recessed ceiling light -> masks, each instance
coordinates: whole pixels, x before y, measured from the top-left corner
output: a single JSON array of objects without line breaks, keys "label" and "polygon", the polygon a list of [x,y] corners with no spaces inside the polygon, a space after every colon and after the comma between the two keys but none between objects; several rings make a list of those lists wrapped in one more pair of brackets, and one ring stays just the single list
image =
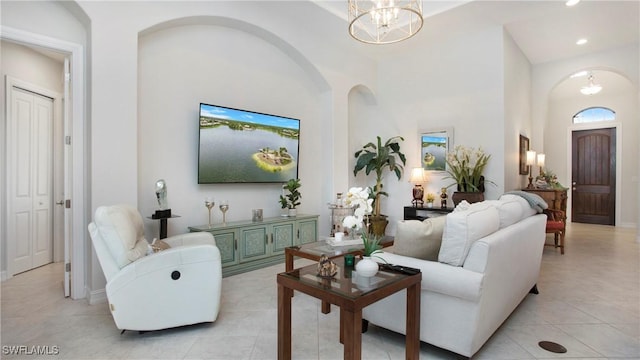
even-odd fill
[{"label": "recessed ceiling light", "polygon": [[580,0],[569,0],[567,1],[566,1],[565,5],[569,7],[574,6],[580,2]]},{"label": "recessed ceiling light", "polygon": [[587,39],[583,38],[576,41],[577,46],[578,45],[583,45],[587,43],[588,41]]}]

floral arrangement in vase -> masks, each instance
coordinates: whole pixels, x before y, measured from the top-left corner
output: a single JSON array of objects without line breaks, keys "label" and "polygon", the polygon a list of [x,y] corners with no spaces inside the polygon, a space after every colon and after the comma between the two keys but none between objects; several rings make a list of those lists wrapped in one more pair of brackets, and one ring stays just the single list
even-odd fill
[{"label": "floral arrangement in vase", "polygon": [[469,148],[459,145],[454,148],[454,151],[447,154],[446,161],[448,168],[446,171],[449,175],[448,177],[453,179],[455,183],[449,186],[457,185],[457,190],[461,192],[484,192],[484,186],[485,180],[482,174],[491,156],[487,154],[480,148]]},{"label": "floral arrangement in vase", "polygon": [[[372,213],[372,204],[373,200],[370,196],[371,192],[370,188],[353,187],[348,191],[345,202],[346,206],[355,208],[354,215],[346,216],[343,221],[343,227],[350,230],[350,235],[353,236],[359,233],[363,243],[363,257],[371,257],[382,249],[380,243],[382,237],[367,232],[365,223],[368,215]],[[364,227],[366,231],[361,231]]]},{"label": "floral arrangement in vase", "polygon": [[345,206],[354,208],[354,215],[346,216],[343,221],[343,225],[344,229],[348,229],[349,235],[353,236],[362,230],[367,215],[371,214],[373,209],[372,207],[373,199],[370,195],[372,190],[368,187],[364,188],[358,187],[352,187],[347,193],[345,201]]}]

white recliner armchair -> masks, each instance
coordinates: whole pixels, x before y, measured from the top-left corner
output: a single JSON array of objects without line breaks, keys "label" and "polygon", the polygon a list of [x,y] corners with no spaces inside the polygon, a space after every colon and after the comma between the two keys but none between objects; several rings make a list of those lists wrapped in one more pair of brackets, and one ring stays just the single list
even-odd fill
[{"label": "white recliner armchair", "polygon": [[213,235],[207,232],[189,233],[162,239],[171,248],[148,255],[149,243],[145,240],[143,221],[138,210],[128,205],[100,206],[96,211],[94,220],[88,227],[94,248],[107,281],[106,292],[112,316],[118,329],[127,330],[149,331],[199,323],[216,321],[219,312],[222,276],[220,252],[216,245]]}]

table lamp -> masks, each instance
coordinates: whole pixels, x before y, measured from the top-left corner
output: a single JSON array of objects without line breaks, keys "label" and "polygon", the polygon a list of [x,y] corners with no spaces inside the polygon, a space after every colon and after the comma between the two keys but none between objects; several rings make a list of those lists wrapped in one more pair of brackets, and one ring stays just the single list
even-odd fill
[{"label": "table lamp", "polygon": [[529,181],[527,188],[528,189],[533,189],[534,187],[533,182],[532,184],[533,179],[532,172],[532,166],[535,165],[536,161],[536,152],[534,151],[527,151],[526,154],[526,164],[529,168],[529,175],[528,179]]},{"label": "table lamp", "polygon": [[544,153],[541,153],[537,154],[537,165],[539,168],[539,175],[542,176],[543,176],[544,173],[543,170],[545,163],[545,155]]},{"label": "table lamp", "polygon": [[424,175],[424,170],[421,168],[413,168],[411,174],[410,178],[410,182],[415,184],[412,190],[412,194],[413,198],[412,203],[414,207],[418,207],[418,204],[421,208],[423,204],[424,189],[421,183],[426,182]]}]

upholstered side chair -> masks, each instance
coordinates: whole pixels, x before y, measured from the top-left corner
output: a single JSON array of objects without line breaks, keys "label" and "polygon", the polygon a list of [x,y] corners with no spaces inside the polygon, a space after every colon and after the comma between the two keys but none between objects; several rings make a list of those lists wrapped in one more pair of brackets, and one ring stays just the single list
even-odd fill
[{"label": "upholstered side chair", "polygon": [[144,237],[143,219],[137,209],[127,205],[100,206],[95,213],[94,220],[88,227],[94,248],[106,279],[106,294],[111,312],[117,328],[123,330],[151,331],[205,322],[214,322],[217,318],[220,306],[222,274],[220,253],[213,236],[207,232],[190,233],[161,239],[170,247],[164,251],[152,252],[149,244]]}]

